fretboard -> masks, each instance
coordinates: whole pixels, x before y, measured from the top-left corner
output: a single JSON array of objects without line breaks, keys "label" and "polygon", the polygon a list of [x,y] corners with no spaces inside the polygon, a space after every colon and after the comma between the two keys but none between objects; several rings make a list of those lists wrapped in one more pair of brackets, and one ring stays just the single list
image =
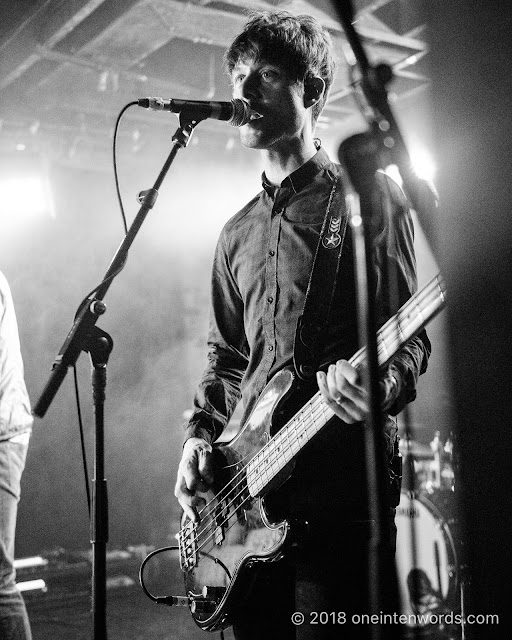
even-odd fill
[{"label": "fretboard", "polygon": [[[335,414],[323,401],[321,394],[317,392],[280,430],[253,458],[247,466],[247,481],[250,494],[254,497],[264,494],[266,488],[272,480],[326,424]],[[377,333],[378,365],[384,367],[403,345],[416,334],[436,315],[444,308],[446,299],[446,288],[441,276],[437,275],[424,287],[404,304],[397,313],[385,323]],[[349,361],[353,366],[358,367],[363,363],[366,357],[366,347],[362,347]]]}]

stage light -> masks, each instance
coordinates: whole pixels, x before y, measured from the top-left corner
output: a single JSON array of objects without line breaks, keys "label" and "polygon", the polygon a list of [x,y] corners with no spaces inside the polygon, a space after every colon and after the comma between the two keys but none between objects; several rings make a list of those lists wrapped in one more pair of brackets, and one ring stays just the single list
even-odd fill
[{"label": "stage light", "polygon": [[[409,155],[414,172],[418,177],[428,182],[433,183],[436,172],[435,162],[429,152],[424,147],[417,145],[411,145],[409,148]],[[392,164],[387,166],[384,170],[385,173],[401,186],[403,183],[401,174],[397,165]]]},{"label": "stage light", "polygon": [[436,172],[436,167],[433,159],[431,155],[425,147],[418,145],[411,145],[410,152],[411,162],[415,172],[418,177],[433,183]]},{"label": "stage light", "polygon": [[40,556],[33,556],[31,557],[20,558],[14,560],[13,565],[16,571],[18,571],[29,568],[32,569],[35,567],[45,567],[50,563],[47,559]]},{"label": "stage light", "polygon": [[47,159],[39,154],[22,151],[0,154],[0,224],[4,235],[8,232],[25,232],[27,224],[31,224],[37,221],[55,217],[55,212],[53,196],[50,184],[50,169]]},{"label": "stage light", "polygon": [[48,182],[44,177],[36,175],[18,176],[11,176],[0,179],[0,208],[2,225],[29,219],[35,216],[48,215],[54,218],[53,200]]},{"label": "stage light", "polygon": [[46,583],[43,579],[34,579],[36,580],[31,580],[17,583],[17,588],[18,586],[19,591],[24,592],[40,591],[45,592],[48,590]]},{"label": "stage light", "polygon": [[[38,568],[42,571],[47,569],[49,562],[47,559],[39,556],[15,559],[13,565],[19,577],[26,574],[34,575]],[[24,579],[22,578],[17,584],[18,589],[23,592],[41,591],[46,592],[47,590],[47,586],[43,578]]]},{"label": "stage light", "polygon": [[402,187],[402,178],[398,169],[397,165],[391,164],[393,165],[389,165],[384,169],[384,173],[387,175],[398,184]]}]

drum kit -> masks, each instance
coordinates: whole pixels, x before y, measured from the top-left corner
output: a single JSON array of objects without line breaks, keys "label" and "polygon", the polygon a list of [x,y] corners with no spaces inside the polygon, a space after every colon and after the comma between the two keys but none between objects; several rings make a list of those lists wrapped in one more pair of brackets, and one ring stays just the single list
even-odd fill
[{"label": "drum kit", "polygon": [[427,446],[404,437],[399,443],[403,461],[403,476],[401,498],[396,510],[397,540],[396,562],[401,602],[401,612],[405,617],[405,638],[427,638],[447,640],[464,640],[465,634],[462,620],[464,573],[461,563],[461,543],[456,510],[456,475],[454,471],[453,441],[450,436],[443,444],[438,431]]}]

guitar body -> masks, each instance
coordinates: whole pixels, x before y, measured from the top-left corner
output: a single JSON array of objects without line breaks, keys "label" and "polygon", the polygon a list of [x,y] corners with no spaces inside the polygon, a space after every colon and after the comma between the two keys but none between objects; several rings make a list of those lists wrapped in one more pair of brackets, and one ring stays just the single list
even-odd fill
[{"label": "guitar body", "polygon": [[[294,375],[291,369],[282,369],[266,386],[245,425],[230,443],[214,445],[214,458],[215,480],[212,490],[201,494],[207,505],[201,514],[201,522],[196,525],[189,521],[183,526],[179,535],[181,564],[185,574],[186,593],[192,598],[191,610],[194,620],[204,630],[215,631],[228,626],[231,604],[240,600],[249,589],[253,578],[251,567],[258,562],[270,562],[281,558],[284,545],[291,542],[290,522],[269,513],[264,496],[252,497],[247,488],[246,471],[247,465],[271,439],[286,399],[292,391]],[[285,466],[265,489],[265,494],[277,487],[290,476],[294,463]]]}]

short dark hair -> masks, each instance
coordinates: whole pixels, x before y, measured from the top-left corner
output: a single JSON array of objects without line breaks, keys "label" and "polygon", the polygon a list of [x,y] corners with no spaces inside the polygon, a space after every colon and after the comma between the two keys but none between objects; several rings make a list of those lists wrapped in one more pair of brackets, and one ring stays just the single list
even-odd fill
[{"label": "short dark hair", "polygon": [[283,11],[260,11],[252,13],[242,32],[237,36],[223,57],[229,74],[239,61],[246,59],[263,60],[282,66],[293,79],[307,84],[308,80],[314,77],[321,77],[325,83],[324,97],[313,106],[312,116],[315,123],[323,108],[334,76],[335,62],[331,37],[316,19],[308,15],[296,15]]}]

